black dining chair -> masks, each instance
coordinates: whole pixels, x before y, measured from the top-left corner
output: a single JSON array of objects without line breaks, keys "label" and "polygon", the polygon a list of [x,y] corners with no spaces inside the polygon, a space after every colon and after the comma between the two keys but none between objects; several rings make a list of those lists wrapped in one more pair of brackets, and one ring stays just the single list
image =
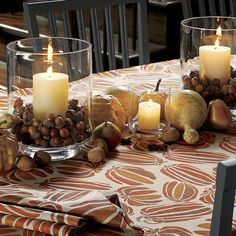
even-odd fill
[{"label": "black dining chair", "polygon": [[232,223],[234,204],[236,184],[236,160],[228,160],[219,163],[217,168],[216,187],[215,197],[211,225],[211,230],[210,236],[231,236],[232,228]]},{"label": "black dining chair", "polygon": [[[61,36],[70,37],[77,37],[91,42],[93,46],[94,72],[98,72],[106,70],[116,69],[118,67],[129,67],[132,56],[136,55],[139,59],[137,64],[144,64],[149,63],[148,33],[147,10],[147,0],[87,0],[83,1],[73,0],[55,0],[57,1],[25,2],[23,6],[29,33],[29,37],[36,37],[42,34],[55,37]],[[131,27],[127,25],[132,17],[133,13],[137,20],[135,35],[133,35],[129,32]],[[137,43],[137,49],[134,53],[130,45],[132,42],[132,35]],[[43,24],[44,27],[39,27]]]},{"label": "black dining chair", "polygon": [[236,1],[234,0],[181,0],[182,2],[183,16],[185,19],[190,17],[203,16],[236,16]]}]

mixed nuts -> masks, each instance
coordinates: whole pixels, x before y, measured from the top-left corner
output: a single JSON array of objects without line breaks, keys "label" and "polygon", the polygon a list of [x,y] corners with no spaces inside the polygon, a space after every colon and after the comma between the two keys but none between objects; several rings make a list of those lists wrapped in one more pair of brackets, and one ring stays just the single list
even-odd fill
[{"label": "mixed nuts", "polygon": [[228,106],[232,106],[236,104],[236,82],[235,71],[231,70],[231,77],[228,83],[222,86],[221,87],[220,80],[216,78],[212,80],[207,79],[209,78],[201,79],[199,74],[199,70],[192,70],[188,76],[184,76],[182,79],[184,87],[184,89],[190,89],[195,91],[202,95],[202,96],[208,104],[211,100],[216,99],[222,99]]},{"label": "mixed nuts", "polygon": [[33,108],[32,104],[24,104],[21,98],[17,98],[14,104],[14,111],[13,113],[17,119],[15,117],[14,125],[12,125],[12,133],[16,134],[18,140],[25,144],[38,146],[43,147],[53,147],[66,146],[82,142],[87,139],[90,135],[90,131],[88,121],[88,112],[86,107],[78,105],[78,100],[70,100],[68,105],[68,109],[64,118],[62,115],[48,114],[47,119],[43,120],[43,121],[35,119],[33,116]]}]

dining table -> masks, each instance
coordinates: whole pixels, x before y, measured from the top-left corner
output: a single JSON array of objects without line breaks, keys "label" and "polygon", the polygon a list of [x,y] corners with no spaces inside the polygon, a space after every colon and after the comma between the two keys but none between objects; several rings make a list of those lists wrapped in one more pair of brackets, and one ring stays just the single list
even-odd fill
[{"label": "dining table", "polygon": [[[85,155],[80,155],[70,159],[52,162],[44,168],[34,168],[29,171],[22,171],[16,168],[0,173],[0,236],[31,236],[52,235],[56,236],[79,235],[99,235],[108,236],[129,235],[176,236],[209,235],[214,199],[217,164],[222,161],[235,158],[236,150],[236,123],[232,122],[231,126],[225,131],[216,131],[209,129],[205,126],[198,130],[200,137],[198,142],[190,145],[181,139],[177,143],[169,144],[164,150],[150,149],[150,145],[160,142],[154,139],[141,139],[131,135],[129,141],[120,143],[115,150],[107,154],[105,160],[97,164],[89,162]],[[182,89],[180,59],[166,61],[102,72],[92,75],[93,92],[95,93],[111,86],[129,83],[129,79],[137,79],[145,81],[161,78],[163,84],[170,87],[172,92]],[[0,91],[0,106],[2,111],[7,111],[7,92],[3,87]],[[236,219],[234,215],[233,230],[236,225]],[[89,145],[85,143],[84,150],[89,149]]]}]

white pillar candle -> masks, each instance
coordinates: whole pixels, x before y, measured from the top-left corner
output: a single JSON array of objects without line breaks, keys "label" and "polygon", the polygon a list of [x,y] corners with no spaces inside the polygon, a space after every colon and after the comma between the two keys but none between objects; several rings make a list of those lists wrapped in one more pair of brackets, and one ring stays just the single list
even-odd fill
[{"label": "white pillar candle", "polygon": [[138,114],[138,125],[139,129],[148,130],[150,130],[157,129],[159,125],[160,121],[160,108],[161,110],[160,104],[153,102],[151,100],[147,102],[141,102],[139,103]]},{"label": "white pillar candle", "polygon": [[34,117],[37,119],[42,120],[46,119],[49,113],[53,113],[56,115],[64,115],[68,107],[68,75],[63,73],[54,72],[53,71],[49,77],[48,71],[43,73],[38,73],[33,76],[33,107]]},{"label": "white pillar candle", "polygon": [[203,78],[208,78],[209,80],[218,79],[220,80],[221,85],[223,85],[227,83],[230,77],[230,55],[231,51],[229,47],[223,46],[208,45],[204,46],[201,46],[199,49],[200,70],[200,77]]},{"label": "white pillar candle", "polygon": [[200,73],[201,77],[205,77],[211,80],[214,79],[218,79],[220,80],[222,85],[227,83],[230,77],[230,48],[225,46],[220,46],[208,45],[206,46],[201,46],[199,49],[200,70]]}]

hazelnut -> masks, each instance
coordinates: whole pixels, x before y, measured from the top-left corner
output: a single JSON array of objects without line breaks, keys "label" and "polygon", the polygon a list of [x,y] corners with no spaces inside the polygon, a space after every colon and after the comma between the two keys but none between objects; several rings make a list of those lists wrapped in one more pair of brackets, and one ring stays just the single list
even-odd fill
[{"label": "hazelnut", "polygon": [[14,107],[14,108],[23,106],[23,100],[19,97],[15,100]]},{"label": "hazelnut", "polygon": [[44,151],[40,150],[36,152],[35,151],[34,158],[35,164],[40,167],[44,167],[48,165],[50,163],[51,159],[51,155],[48,153]]},{"label": "hazelnut", "polygon": [[96,138],[95,141],[95,146],[100,147],[104,150],[106,156],[107,153],[108,155],[108,147],[106,141],[102,138]]},{"label": "hazelnut", "polygon": [[103,149],[104,148],[99,147],[96,147],[92,148],[92,149],[88,151],[87,156],[89,161],[94,163],[101,162],[105,157],[105,153]]},{"label": "hazelnut", "polygon": [[179,133],[177,129],[173,127],[170,127],[166,129],[162,135],[161,134],[160,140],[165,143],[173,143],[178,141],[180,137]]},{"label": "hazelnut", "polygon": [[19,158],[16,164],[16,167],[23,171],[27,171],[31,170],[34,166],[34,160],[28,155],[22,155],[20,156],[19,157]]}]

